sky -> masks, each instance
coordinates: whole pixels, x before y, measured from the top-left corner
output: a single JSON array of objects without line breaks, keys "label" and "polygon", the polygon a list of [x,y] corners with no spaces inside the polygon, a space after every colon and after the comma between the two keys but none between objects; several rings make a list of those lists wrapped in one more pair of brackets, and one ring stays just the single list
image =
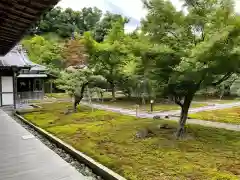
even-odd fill
[{"label": "sky", "polygon": [[[100,9],[104,12],[109,11],[113,13],[120,14],[126,16],[130,18],[130,22],[125,27],[126,31],[132,31],[138,27],[140,23],[140,20],[146,15],[146,11],[143,7],[142,1],[140,0],[61,0],[58,5],[58,6],[65,8],[69,7],[75,10],[80,10],[85,7],[94,7],[94,6]],[[180,11],[182,7],[182,4],[180,0],[170,0],[176,7]],[[240,12],[240,0],[236,0],[236,11]]]}]

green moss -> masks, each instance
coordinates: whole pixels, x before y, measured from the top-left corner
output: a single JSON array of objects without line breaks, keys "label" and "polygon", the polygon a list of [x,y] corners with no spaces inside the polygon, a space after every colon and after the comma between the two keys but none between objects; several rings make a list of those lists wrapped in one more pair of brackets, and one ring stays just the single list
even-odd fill
[{"label": "green moss", "polygon": [[32,123],[33,123],[41,127],[46,127],[50,126],[53,122],[57,120],[57,118],[54,114],[50,113],[43,113],[43,114],[40,112],[34,112],[30,114],[26,114],[23,116],[27,119],[30,119]]},{"label": "green moss", "polygon": [[[115,113],[102,111],[98,110],[93,112],[89,108],[80,106],[78,113],[66,115],[63,112],[72,104],[66,103],[56,103],[52,104],[44,104],[42,110],[37,113],[30,113],[25,116],[29,121],[37,124],[48,131],[54,134],[77,149],[87,154],[130,180],[149,180],[154,179],[159,180],[163,179],[168,180],[176,179],[187,180],[203,180],[230,179],[232,180],[239,179],[240,171],[240,132],[234,132],[221,129],[216,129],[193,125],[189,125],[187,131],[187,137],[183,140],[176,140],[174,135],[177,124],[170,121],[146,119],[140,119]],[[135,136],[138,131],[145,128],[150,128],[154,135],[148,138],[138,140]],[[169,123],[170,129],[158,129],[157,125]]]},{"label": "green moss", "polygon": [[231,175],[227,173],[216,173],[218,174],[213,174],[213,178],[210,180],[238,180],[240,179],[235,176]]},{"label": "green moss", "polygon": [[66,124],[68,125],[59,126],[55,126],[47,128],[46,130],[52,133],[57,135],[58,134],[72,135],[72,134],[76,133],[79,129],[79,128],[83,126],[76,124]]},{"label": "green moss", "polygon": [[[114,101],[106,101],[101,104],[103,104],[118,107],[122,108],[135,110],[136,108],[136,104],[138,104],[134,101],[121,100],[118,100]],[[156,111],[165,111],[178,110],[181,108],[178,105],[169,103],[170,104],[164,103],[155,103],[153,107],[153,110]],[[140,110],[143,111],[147,111],[149,112],[151,108],[149,103],[140,106]],[[191,106],[191,108],[194,108],[207,106],[207,103],[193,103]]]},{"label": "green moss", "polygon": [[196,119],[206,120],[210,121],[221,122],[235,124],[240,124],[240,108],[238,107],[233,107],[235,108],[230,108],[218,110],[209,111],[199,112],[194,114],[190,114],[189,117]]},{"label": "green moss", "polygon": [[45,95],[50,98],[62,99],[66,98],[70,98],[70,96],[66,93],[49,93]]}]

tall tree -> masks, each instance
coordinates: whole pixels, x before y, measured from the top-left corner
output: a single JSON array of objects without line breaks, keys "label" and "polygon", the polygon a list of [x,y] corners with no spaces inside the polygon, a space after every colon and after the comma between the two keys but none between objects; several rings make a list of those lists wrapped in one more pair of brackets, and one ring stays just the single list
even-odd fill
[{"label": "tall tree", "polygon": [[56,7],[43,16],[42,17],[30,30],[30,34],[38,34],[40,35],[46,33],[53,32],[58,34],[59,36],[64,37],[71,37],[73,33],[73,32],[77,32],[81,34],[82,34],[87,31],[90,31],[94,29],[96,24],[99,22],[102,15],[102,11],[95,7],[93,8],[84,8],[80,11],[75,11],[70,8],[65,9],[65,10],[59,7]]},{"label": "tall tree", "polygon": [[83,98],[87,87],[91,88],[98,87],[103,88],[104,85],[105,87],[105,79],[101,76],[96,76],[91,69],[77,69],[79,70],[74,70],[70,71],[66,70],[67,71],[62,71],[59,77],[56,81],[57,87],[66,91],[69,95],[74,97],[74,105],[73,103],[74,110],[76,113],[77,107]]},{"label": "tall tree", "polygon": [[63,54],[64,62],[66,67],[73,66],[77,67],[75,66],[81,67],[87,65],[88,53],[87,55],[86,49],[81,39],[77,38],[73,39],[71,39],[66,42],[64,46],[62,54]]},{"label": "tall tree", "polygon": [[127,18],[123,18],[121,15],[117,14],[113,14],[109,12],[108,12],[103,16],[102,20],[97,23],[93,31],[93,35],[95,40],[98,42],[102,42],[107,35],[113,27],[113,24],[122,19],[124,19],[127,24],[128,20]]},{"label": "tall tree", "polygon": [[124,57],[126,56],[127,52],[125,45],[123,44],[124,36],[125,38],[124,31],[124,26],[125,22],[124,19],[120,19],[119,21],[115,23],[113,27],[103,42],[99,43],[98,43],[92,39],[89,35],[89,33],[85,34],[85,43],[87,48],[90,55],[90,66],[94,67],[95,71],[95,73],[104,77],[110,85],[112,93],[113,101],[115,98],[115,94],[117,81],[120,75],[121,68],[120,70],[120,68],[122,63],[124,63]]},{"label": "tall tree", "polygon": [[63,68],[63,63],[61,54],[62,50],[62,46],[60,42],[45,39],[44,37],[36,35],[37,36],[32,37],[28,39],[23,40],[22,43],[26,50],[27,50],[30,60],[36,63],[43,65],[49,66],[53,66],[57,68]]},{"label": "tall tree", "polygon": [[227,80],[235,73],[239,73],[240,63],[240,53],[239,49],[240,31],[240,22],[239,17],[234,11],[233,1],[229,0],[221,0],[207,1],[199,0],[191,1],[189,0],[184,2],[188,12],[177,11],[170,1],[162,0],[152,0],[144,2],[148,10],[148,14],[146,18],[143,22],[143,30],[147,36],[149,36],[155,45],[159,44],[162,48],[158,48],[158,55],[154,60],[154,64],[153,68],[154,78],[160,82],[164,82],[165,93],[173,99],[181,108],[181,116],[179,122],[179,128],[177,132],[177,137],[181,137],[184,132],[189,108],[195,94],[199,89],[211,86],[216,86]]}]

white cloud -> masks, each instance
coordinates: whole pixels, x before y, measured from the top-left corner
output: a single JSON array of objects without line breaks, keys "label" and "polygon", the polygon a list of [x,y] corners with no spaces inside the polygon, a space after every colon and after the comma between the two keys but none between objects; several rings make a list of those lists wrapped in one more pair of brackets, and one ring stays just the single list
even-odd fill
[{"label": "white cloud", "polygon": [[145,13],[143,9],[143,5],[141,0],[111,0],[111,3],[115,4],[117,6],[122,8],[126,14],[124,15],[131,17],[136,18],[134,19],[139,19],[144,16],[145,16],[146,13]]},{"label": "white cloud", "polygon": [[137,18],[144,16],[143,5],[141,1],[142,0],[77,0],[61,0],[58,5],[64,8],[70,7],[75,10],[79,10],[83,8],[84,7],[92,7],[96,6],[97,7],[105,12],[105,11],[109,10],[109,3],[114,4],[114,5],[119,7],[120,8],[127,14],[124,15],[132,17]]},{"label": "white cloud", "polygon": [[93,7],[95,6],[104,11],[105,11],[104,0],[61,0],[58,4],[58,6],[60,6],[64,8],[70,7],[71,8],[75,10],[80,10],[85,7]]},{"label": "white cloud", "polygon": [[236,7],[235,8],[238,13],[240,13],[240,1],[238,0],[236,0]]}]

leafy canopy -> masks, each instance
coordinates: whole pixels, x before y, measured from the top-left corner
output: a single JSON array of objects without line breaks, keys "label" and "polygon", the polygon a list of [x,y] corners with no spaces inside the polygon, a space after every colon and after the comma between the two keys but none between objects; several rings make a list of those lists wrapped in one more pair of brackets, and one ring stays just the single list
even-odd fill
[{"label": "leafy canopy", "polygon": [[[167,82],[166,86],[167,94],[179,97],[181,99],[191,94],[194,94],[199,88],[209,86],[214,86],[228,79],[233,74],[238,72],[240,66],[239,39],[240,21],[239,17],[234,11],[233,3],[231,0],[195,1],[186,1],[185,5],[187,9],[187,13],[182,11],[177,11],[170,1],[158,0],[144,1],[148,11],[147,19],[143,21],[143,29],[146,34],[154,43],[163,45],[168,47],[165,52],[162,48],[159,51],[159,56],[155,58],[155,61],[153,67],[155,70],[155,78]],[[168,76],[163,76],[165,69],[169,69]]]}]

